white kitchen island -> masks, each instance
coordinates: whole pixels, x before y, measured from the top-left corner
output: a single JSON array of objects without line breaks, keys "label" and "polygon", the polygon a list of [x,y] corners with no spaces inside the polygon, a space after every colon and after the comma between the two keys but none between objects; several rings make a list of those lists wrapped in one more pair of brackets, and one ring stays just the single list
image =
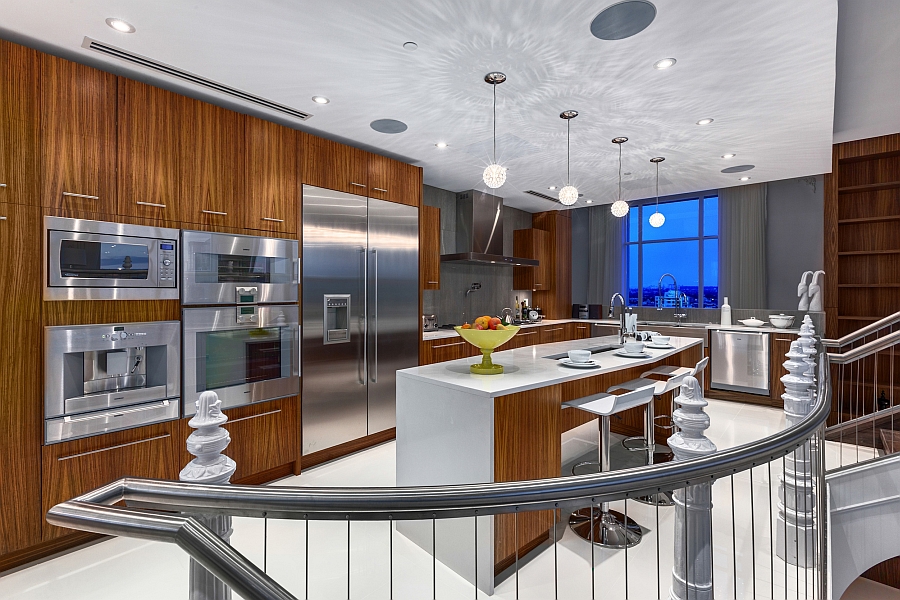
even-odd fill
[{"label": "white kitchen island", "polygon": [[[481,359],[468,358],[397,371],[396,465],[398,486],[440,485],[513,481],[557,477],[561,476],[561,434],[596,417],[577,409],[562,409],[561,402],[608,390],[609,386],[639,377],[642,372],[659,365],[694,366],[702,357],[702,339],[672,337],[672,349],[647,349],[650,358],[628,359],[606,352],[592,355],[602,366],[588,371],[566,367],[547,357],[574,349],[587,349],[616,343],[616,338],[592,338],[526,347],[493,353],[492,361],[505,367],[504,375],[472,375],[467,367]],[[518,545],[514,518],[510,515],[478,517],[478,587],[486,593],[493,593],[494,576],[514,563],[517,545],[520,558],[547,540],[552,522],[551,511],[521,514],[518,519]],[[475,530],[473,518],[436,521],[436,558],[471,582],[475,580]],[[398,522],[397,529],[427,551],[432,551],[432,522]],[[642,434],[642,408],[622,413],[623,418],[614,431],[630,434]],[[656,415],[670,414],[669,398],[657,399]]]}]

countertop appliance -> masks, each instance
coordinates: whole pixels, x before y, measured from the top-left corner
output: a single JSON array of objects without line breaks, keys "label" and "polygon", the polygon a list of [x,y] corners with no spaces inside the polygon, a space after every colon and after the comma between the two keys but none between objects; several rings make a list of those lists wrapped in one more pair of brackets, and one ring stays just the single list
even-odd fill
[{"label": "countertop appliance", "polygon": [[422,327],[419,314],[418,257],[418,208],[305,185],[303,189],[303,322],[302,435],[304,455],[395,427],[396,370],[416,366]]},{"label": "countertop appliance", "polygon": [[45,440],[47,444],[175,419],[180,416],[180,323],[176,321],[160,322],[46,327],[44,332],[45,344],[45,389],[44,394]]},{"label": "countertop appliance", "polygon": [[183,231],[182,236],[182,305],[212,304],[227,304],[288,303],[298,301],[298,244],[296,240],[195,231]]},{"label": "countertop appliance", "polygon": [[179,230],[174,229],[123,224],[89,220],[44,216],[45,300],[95,300],[178,299],[178,278],[176,272]]},{"label": "countertop appliance", "polygon": [[298,305],[242,305],[225,307],[183,308],[184,340],[184,415],[188,416],[196,413],[196,402],[203,391],[211,390],[217,392],[223,408],[227,408],[297,395],[299,391],[299,340]]},{"label": "countertop appliance", "polygon": [[432,314],[433,315],[423,315],[423,331],[427,332],[434,331],[438,331],[438,326],[436,316]]},{"label": "countertop appliance", "polygon": [[748,331],[713,330],[711,348],[711,377],[710,388],[735,391],[768,396],[770,392],[769,333]]}]

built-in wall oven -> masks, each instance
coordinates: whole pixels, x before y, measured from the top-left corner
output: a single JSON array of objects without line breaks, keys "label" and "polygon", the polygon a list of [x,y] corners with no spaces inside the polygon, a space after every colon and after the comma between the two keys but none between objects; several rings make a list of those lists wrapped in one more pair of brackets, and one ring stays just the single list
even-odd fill
[{"label": "built-in wall oven", "polygon": [[45,440],[47,444],[175,419],[180,416],[180,323],[176,321],[161,322],[45,327],[45,389],[44,394]]},{"label": "built-in wall oven", "polygon": [[145,299],[178,299],[177,255],[179,230],[173,229],[46,216],[44,220],[45,284],[44,300],[122,300]]},{"label": "built-in wall oven", "polygon": [[297,395],[300,390],[300,361],[299,310],[296,304],[276,305],[244,305],[202,308],[187,308],[183,310],[184,337],[184,410],[185,416],[195,414],[197,401],[201,393],[208,390],[215,391],[225,408]]},{"label": "built-in wall oven", "polygon": [[298,302],[298,240],[249,236],[197,231],[183,231],[182,236],[182,303],[186,305],[217,304],[245,304]]}]

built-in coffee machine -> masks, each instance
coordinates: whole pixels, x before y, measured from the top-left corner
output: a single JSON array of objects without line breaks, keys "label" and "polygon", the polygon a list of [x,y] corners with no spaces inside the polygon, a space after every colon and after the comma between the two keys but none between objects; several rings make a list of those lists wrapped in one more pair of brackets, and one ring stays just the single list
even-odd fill
[{"label": "built-in coffee machine", "polygon": [[181,326],[178,321],[161,322],[45,327],[45,443],[52,443],[175,419],[180,416],[180,340]]}]

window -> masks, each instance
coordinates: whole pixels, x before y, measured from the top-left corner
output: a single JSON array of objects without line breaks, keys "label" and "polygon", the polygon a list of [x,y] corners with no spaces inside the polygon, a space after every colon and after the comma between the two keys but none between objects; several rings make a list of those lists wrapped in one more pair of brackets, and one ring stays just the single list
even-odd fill
[{"label": "window", "polygon": [[[629,306],[677,307],[681,296],[680,306],[695,308],[718,308],[718,197],[714,195],[697,198],[681,199],[660,203],[660,210],[665,216],[665,224],[659,228],[650,227],[648,217],[655,212],[655,200],[633,205],[627,216],[625,255]],[[679,293],[677,297],[672,277],[661,278],[667,274],[672,275],[677,282]]]}]

